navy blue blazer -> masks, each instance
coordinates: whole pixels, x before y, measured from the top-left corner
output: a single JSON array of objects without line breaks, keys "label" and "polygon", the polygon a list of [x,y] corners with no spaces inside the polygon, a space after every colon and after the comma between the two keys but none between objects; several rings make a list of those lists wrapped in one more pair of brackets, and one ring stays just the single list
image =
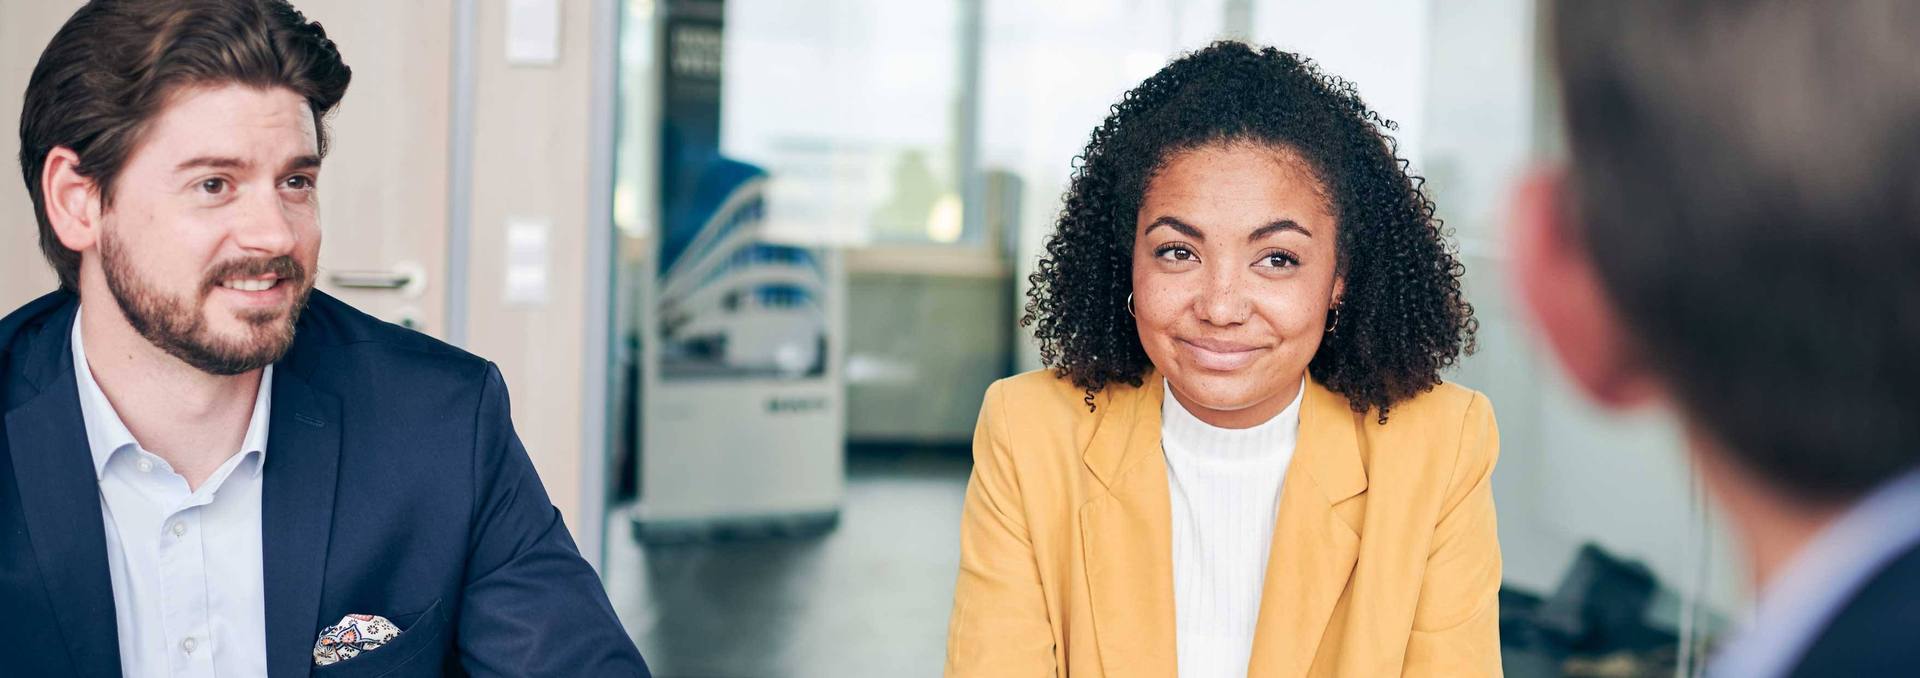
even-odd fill
[{"label": "navy blue blazer", "polygon": [[1876,676],[1911,676],[1920,671],[1920,644],[1914,641],[1920,634],[1920,546],[1905,552],[1873,576],[1820,633],[1791,674],[1792,678],[1847,678]]},{"label": "navy blue blazer", "polygon": [[[597,574],[583,561],[511,425],[504,381],[491,363],[419,334],[379,321],[316,290],[298,324],[292,348],[276,366],[261,498],[267,659],[271,676],[648,676],[644,661],[617,620]],[[30,303],[0,321],[0,403],[5,429],[0,442],[0,631],[8,647],[0,673],[35,677],[116,678],[122,674],[100,499],[78,398],[69,336],[78,298],[59,291]],[[328,667],[314,668],[311,651],[321,631],[350,613],[383,614],[405,631],[380,649]]]}]

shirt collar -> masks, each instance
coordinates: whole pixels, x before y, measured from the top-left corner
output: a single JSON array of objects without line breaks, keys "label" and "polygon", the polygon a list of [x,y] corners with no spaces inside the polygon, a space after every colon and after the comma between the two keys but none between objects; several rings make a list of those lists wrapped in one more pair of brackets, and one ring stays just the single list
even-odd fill
[{"label": "shirt collar", "polygon": [[1707,675],[1717,677],[1762,677],[1787,675],[1829,623],[1886,564],[1920,543],[1920,469],[1882,484],[1803,546],[1759,596],[1751,621],[1721,650]]},{"label": "shirt collar", "polygon": [[255,462],[251,466],[251,474],[257,478],[264,467],[264,456],[267,449],[274,367],[270,364],[263,369],[247,431],[244,435],[239,455],[255,455]]},{"label": "shirt collar", "polygon": [[[71,333],[71,343],[82,414],[97,480],[104,476],[107,464],[118,451],[129,446],[138,447],[138,442],[119,416],[91,373],[81,332],[81,308],[76,314]],[[274,366],[270,365],[263,370],[248,428],[238,453],[242,455],[254,454],[258,457],[250,469],[256,478],[263,467],[268,435]]]}]

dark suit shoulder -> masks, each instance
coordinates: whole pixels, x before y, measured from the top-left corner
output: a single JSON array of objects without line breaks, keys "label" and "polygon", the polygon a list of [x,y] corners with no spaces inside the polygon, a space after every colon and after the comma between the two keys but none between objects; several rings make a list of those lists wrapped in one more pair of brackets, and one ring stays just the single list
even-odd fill
[{"label": "dark suit shoulder", "polygon": [[78,297],[65,291],[55,291],[14,310],[0,320],[0,383],[0,411],[4,411],[35,395],[51,379],[61,372],[61,357],[66,355],[67,333],[78,304]]},{"label": "dark suit shoulder", "polygon": [[1791,675],[1795,678],[1910,675],[1920,663],[1920,645],[1913,642],[1915,629],[1920,627],[1920,546],[1911,548],[1874,576],[1837,614],[1833,620],[1820,634]]},{"label": "dark suit shoulder", "polygon": [[295,342],[284,362],[318,383],[338,384],[359,379],[374,379],[389,383],[407,383],[416,388],[438,384],[476,389],[490,370],[489,361],[422,333],[378,319],[322,292],[314,291],[296,329]]},{"label": "dark suit shoulder", "polygon": [[314,291],[298,325],[297,341],[333,348],[348,347],[421,353],[454,360],[480,361],[478,357],[422,333],[378,319],[322,292]]},{"label": "dark suit shoulder", "polygon": [[0,318],[0,352],[6,352],[18,337],[40,331],[48,322],[62,317],[62,311],[66,311],[78,301],[76,295],[63,291],[55,291],[31,301],[7,314],[4,318]]}]

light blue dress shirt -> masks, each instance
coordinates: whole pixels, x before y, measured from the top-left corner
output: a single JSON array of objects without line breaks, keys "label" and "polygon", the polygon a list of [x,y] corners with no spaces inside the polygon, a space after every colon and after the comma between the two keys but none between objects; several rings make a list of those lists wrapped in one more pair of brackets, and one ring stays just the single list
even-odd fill
[{"label": "light blue dress shirt", "polygon": [[131,434],[90,372],[77,317],[71,339],[81,408],[99,484],[123,675],[129,678],[227,678],[266,676],[265,620],[261,528],[261,472],[268,435],[273,367],[264,369],[243,445],[195,491],[161,458],[145,450]]},{"label": "light blue dress shirt", "polygon": [[1751,622],[1717,655],[1706,674],[1713,678],[1776,678],[1792,671],[1831,621],[1878,572],[1920,542],[1920,472],[1913,472],[1881,486],[1831,524],[1800,550],[1759,597]]}]

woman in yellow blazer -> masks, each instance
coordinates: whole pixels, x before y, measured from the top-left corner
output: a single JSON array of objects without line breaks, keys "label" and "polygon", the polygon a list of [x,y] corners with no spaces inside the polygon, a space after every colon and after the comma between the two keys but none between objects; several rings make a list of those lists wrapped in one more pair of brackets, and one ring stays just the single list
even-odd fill
[{"label": "woman in yellow blazer", "polygon": [[947,676],[1007,678],[1027,676],[1499,676],[1497,601],[1501,570],[1490,484],[1498,439],[1490,404],[1475,392],[1440,381],[1439,373],[1471,346],[1474,322],[1460,291],[1461,267],[1446,244],[1432,208],[1353,89],[1296,55],[1221,42],[1177,60],[1122,98],[1080,157],[1061,218],[1035,275],[1026,317],[1050,369],[1003,380],[988,390],[974,441],[975,465],[964,508],[961,561],[949,634]]}]

